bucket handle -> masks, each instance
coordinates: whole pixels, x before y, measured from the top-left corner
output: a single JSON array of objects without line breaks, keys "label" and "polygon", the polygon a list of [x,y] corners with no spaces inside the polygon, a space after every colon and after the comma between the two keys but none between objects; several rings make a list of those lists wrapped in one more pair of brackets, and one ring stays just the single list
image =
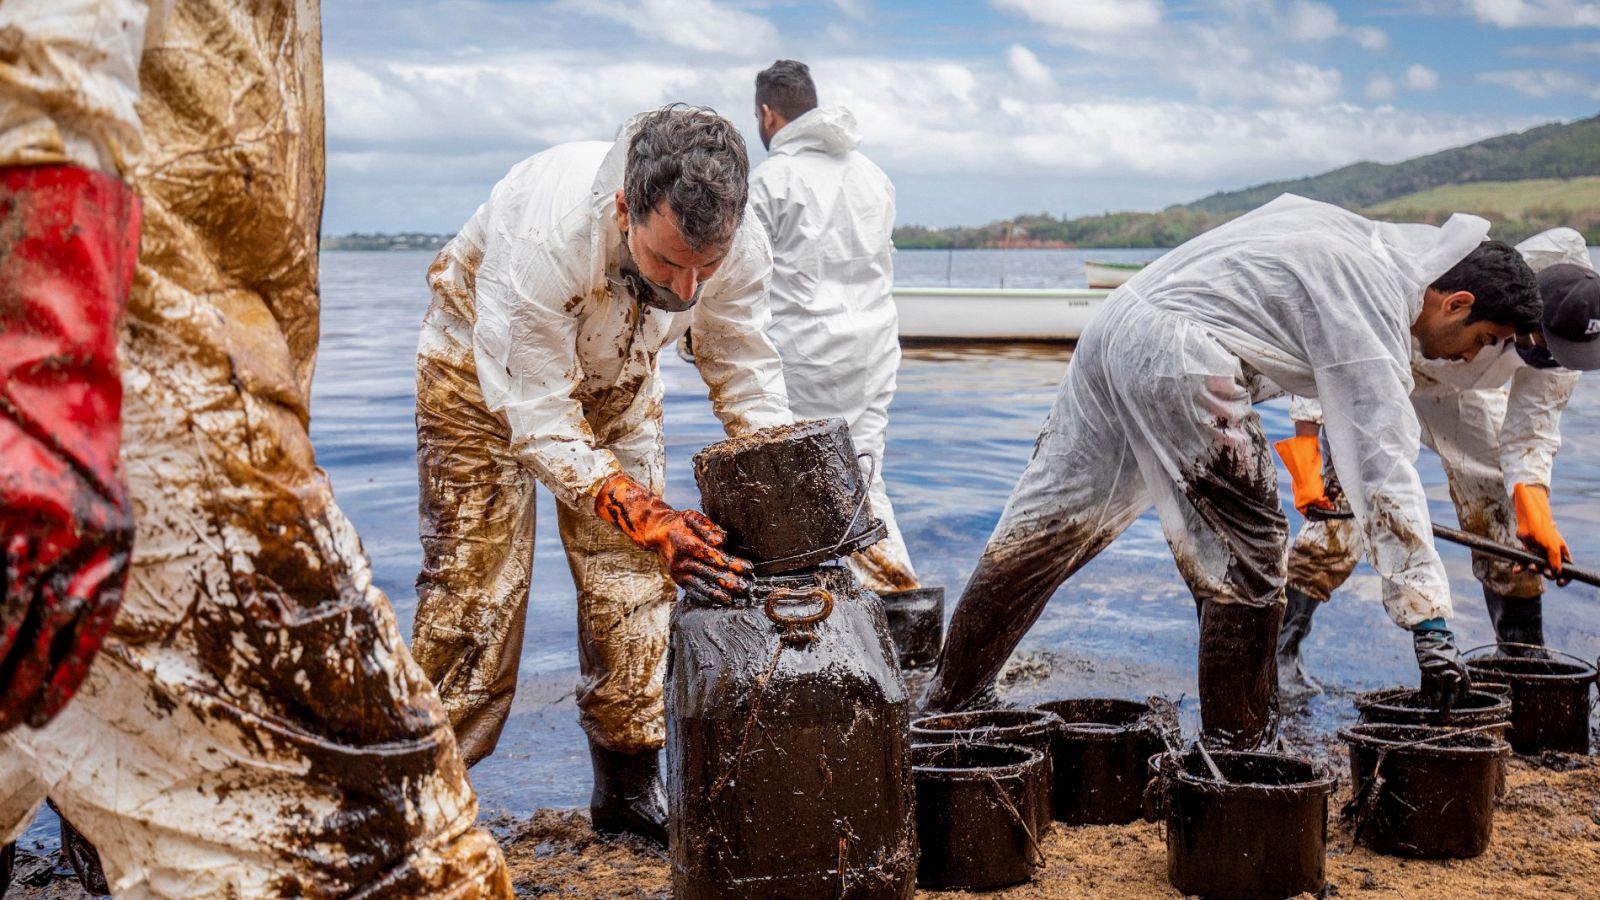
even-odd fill
[{"label": "bucket handle", "polygon": [[1029,846],[1038,861],[1032,864],[1043,866],[1046,862],[1046,858],[1035,836],[1032,828],[1016,808],[997,779],[993,774],[986,774],[987,782],[994,788],[995,794],[1016,823],[1022,830]]},{"label": "bucket handle", "polygon": [[[768,619],[785,630],[784,639],[796,643],[807,643],[817,637],[809,628],[828,619],[834,608],[833,594],[820,586],[802,590],[775,588],[768,595],[764,604],[764,611]],[[797,602],[812,601],[820,603],[820,607],[815,612],[799,615],[786,615],[778,610],[777,605],[781,601],[793,601]]]},{"label": "bucket handle", "polygon": [[1600,674],[1600,665],[1593,665],[1586,660],[1575,655],[1543,645],[1508,641],[1500,641],[1493,644],[1486,644],[1471,648],[1462,652],[1462,656],[1465,662],[1473,661],[1467,658],[1470,654],[1500,646],[1537,650],[1565,657],[1586,667],[1597,670],[1586,679],[1594,682]]},{"label": "bucket handle", "polygon": [[830,554],[836,551],[852,538],[851,528],[867,504],[872,483],[877,479],[877,459],[870,452],[863,452],[855,455],[855,460],[868,459],[870,465],[868,477],[862,485],[861,497],[846,526],[843,534],[833,547],[828,550]]}]

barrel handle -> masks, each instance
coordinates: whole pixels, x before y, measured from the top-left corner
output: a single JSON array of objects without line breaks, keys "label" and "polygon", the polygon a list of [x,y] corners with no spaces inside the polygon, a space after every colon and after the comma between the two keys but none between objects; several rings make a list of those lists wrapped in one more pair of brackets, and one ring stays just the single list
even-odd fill
[{"label": "barrel handle", "polygon": [[869,474],[862,486],[861,497],[844,530],[844,534],[829,551],[830,554],[836,551],[854,536],[849,531],[866,505],[870,494],[871,485],[875,481],[877,474],[877,459],[868,452],[862,452],[855,455],[856,461],[866,457],[871,464]]},{"label": "barrel handle", "polygon": [[[827,619],[833,611],[834,599],[830,592],[820,587],[814,587],[803,590],[784,588],[775,588],[769,592],[764,604],[764,612],[772,622],[787,629],[803,628],[817,624]],[[779,601],[818,601],[821,605],[817,612],[796,616],[785,615],[776,608]]]},{"label": "barrel handle", "polygon": [[1600,659],[1593,666],[1585,659],[1572,654],[1543,645],[1506,641],[1502,641],[1491,644],[1484,644],[1465,650],[1461,654],[1465,662],[1474,661],[1467,658],[1470,654],[1500,646],[1514,647],[1539,650],[1548,653],[1565,657],[1586,667],[1591,667],[1595,669],[1595,673],[1590,675],[1588,680],[1595,681],[1600,674]]}]

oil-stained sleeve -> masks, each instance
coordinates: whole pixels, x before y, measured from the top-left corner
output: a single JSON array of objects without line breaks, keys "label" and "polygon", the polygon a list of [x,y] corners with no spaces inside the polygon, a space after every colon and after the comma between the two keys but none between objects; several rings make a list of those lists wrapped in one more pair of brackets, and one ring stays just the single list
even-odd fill
[{"label": "oil-stained sleeve", "polygon": [[[1385,582],[1384,599],[1387,612],[1398,625],[1408,628],[1427,619],[1449,617],[1453,611],[1447,575],[1433,542],[1430,516],[1421,479],[1415,465],[1420,447],[1420,424],[1409,396],[1414,386],[1407,337],[1380,319],[1360,320],[1386,307],[1406,308],[1402,299],[1368,298],[1371,303],[1342,304],[1344,315],[1320,317],[1310,328],[1308,339],[1331,460],[1364,535],[1371,563]],[[1324,332],[1337,328],[1340,332],[1336,340]],[[1360,297],[1348,288],[1343,296]]]},{"label": "oil-stained sleeve", "polygon": [[693,310],[692,331],[696,365],[708,388],[713,410],[729,436],[737,436],[768,426],[792,423],[779,355],[767,334],[770,317],[768,295],[772,272],[771,248],[765,232],[754,215],[747,215],[725,267],[718,272],[715,292],[709,284],[705,296]]},{"label": "oil-stained sleeve", "polygon": [[138,71],[147,36],[156,34],[173,0],[5,0],[0,3],[0,166],[70,163],[123,177],[132,167],[143,138],[136,106],[139,96]]},{"label": "oil-stained sleeve", "polygon": [[1512,375],[1505,419],[1500,434],[1500,463],[1508,491],[1518,483],[1549,487],[1555,457],[1561,445],[1560,420],[1581,374],[1561,368],[1539,369],[1521,365]]},{"label": "oil-stained sleeve", "polygon": [[1322,423],[1323,416],[1321,402],[1315,398],[1304,397],[1299,395],[1292,395],[1290,405],[1290,417],[1292,422],[1309,422],[1318,424]]},{"label": "oil-stained sleeve", "polygon": [[480,384],[487,407],[506,416],[516,455],[560,501],[581,508],[601,481],[622,469],[611,451],[599,448],[573,391],[581,372],[576,349],[578,326],[575,310],[588,287],[584,282],[590,250],[585,229],[573,228],[570,234],[555,234],[531,226],[518,215],[519,204],[507,203],[487,224],[483,259],[476,280],[473,347]]}]

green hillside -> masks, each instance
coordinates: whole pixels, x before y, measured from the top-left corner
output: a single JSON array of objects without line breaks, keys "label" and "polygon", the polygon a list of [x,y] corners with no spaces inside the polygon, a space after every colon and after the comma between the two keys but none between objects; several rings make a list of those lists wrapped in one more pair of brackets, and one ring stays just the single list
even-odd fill
[{"label": "green hillside", "polygon": [[1394,164],[1359,163],[1313,177],[1269,183],[1239,191],[1221,193],[1156,213],[1128,212],[1060,220],[1046,214],[1024,215],[983,226],[932,229],[909,225],[895,230],[895,244],[901,248],[1038,247],[1171,247],[1289,191],[1393,221],[1440,222],[1452,212],[1474,212],[1492,220],[1494,236],[1512,242],[1557,225],[1569,225],[1583,232],[1591,244],[1600,243],[1600,115],[1568,123],[1551,124]]},{"label": "green hillside", "polygon": [[1240,213],[1254,208],[1287,191],[1355,209],[1370,207],[1399,197],[1445,185],[1600,175],[1600,116],[1575,121],[1541,126],[1520,133],[1503,135],[1394,164],[1358,163],[1308,178],[1273,182],[1237,191],[1218,193],[1183,206],[1188,210],[1207,213]]}]

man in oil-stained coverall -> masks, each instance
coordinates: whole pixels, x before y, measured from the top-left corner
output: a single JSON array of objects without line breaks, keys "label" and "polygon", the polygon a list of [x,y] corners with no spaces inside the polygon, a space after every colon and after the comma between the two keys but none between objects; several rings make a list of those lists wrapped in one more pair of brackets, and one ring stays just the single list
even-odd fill
[{"label": "man in oil-stained coverall", "polygon": [[1287,194],[1166,254],[1117,290],[1081,336],[1036,448],[959,603],[925,705],[946,710],[978,701],[1057,587],[1107,545],[1154,501],[1179,570],[1197,602],[1200,622],[1198,679],[1203,738],[1213,744],[1246,749],[1272,740],[1276,726],[1275,646],[1284,595],[1287,530],[1271,453],[1252,402],[1288,391],[1322,398],[1334,466],[1350,489],[1352,507],[1392,599],[1389,609],[1399,624],[1410,629],[1426,692],[1446,704],[1468,681],[1447,622],[1452,604],[1416,468],[1418,426],[1410,401],[1412,337],[1430,358],[1470,358],[1481,348],[1538,326],[1539,303],[1533,275],[1509,246],[1484,240],[1488,223],[1474,216],[1454,216],[1442,227],[1375,223],[1335,206]]},{"label": "man in oil-stained coverall", "polygon": [[[1581,353],[1568,353],[1557,332],[1565,325],[1558,313],[1569,300],[1569,283],[1600,287],[1600,280],[1580,276],[1594,271],[1583,236],[1571,228],[1557,228],[1529,238],[1516,247],[1539,277],[1547,324],[1541,335],[1557,335],[1556,356],[1529,341],[1506,341],[1483,351],[1468,363],[1414,358],[1412,402],[1422,426],[1422,441],[1440,454],[1461,529],[1501,543],[1512,543],[1514,537],[1548,560],[1550,573],[1556,576],[1570,555],[1550,513],[1549,493],[1554,459],[1561,445],[1559,423],[1582,369],[1600,367],[1600,359],[1586,360]],[[1289,556],[1286,607],[1279,645],[1280,683],[1287,692],[1318,689],[1304,671],[1300,649],[1318,606],[1348,578],[1360,556],[1351,519],[1307,520],[1296,537]],[[1472,571],[1481,584],[1491,623],[1504,652],[1517,655],[1544,653],[1523,645],[1543,645],[1542,610],[1543,577],[1539,571],[1474,552]],[[1297,396],[1290,407],[1298,435],[1278,444],[1294,478],[1296,506],[1333,508],[1338,491],[1336,475],[1324,468],[1318,437],[1322,415],[1318,402]],[[1590,318],[1600,318],[1600,306],[1593,315],[1574,316],[1571,338],[1582,345]],[[1562,279],[1563,267],[1579,279]]]},{"label": "man in oil-stained coverall", "polygon": [[535,484],[543,483],[557,497],[559,530],[577,588],[581,681],[577,700],[594,767],[593,824],[603,833],[630,832],[665,842],[665,805],[658,774],[658,750],[664,744],[663,679],[668,620],[677,586],[721,600],[748,590],[749,563],[721,554],[722,531],[697,511],[674,511],[663,502],[664,454],[659,351],[693,326],[696,361],[717,416],[731,436],[790,421],[779,357],[765,335],[771,255],[761,224],[746,215],[748,164],[744,142],[731,123],[707,110],[673,106],[634,118],[616,141],[559,144],[516,165],[433,264],[428,277],[434,294],[418,346],[417,416],[423,566],[412,649],[438,686],[469,764],[491,753],[511,708],[524,629],[534,544]]},{"label": "man in oil-stained coverall", "polygon": [[752,175],[751,205],[772,240],[774,264],[769,335],[781,355],[791,411],[800,419],[844,417],[857,450],[871,457],[865,463],[872,512],[887,525],[887,538],[848,557],[847,563],[866,587],[885,596],[920,587],[889,499],[883,469],[889,407],[894,395],[899,361],[898,318],[892,294],[895,193],[890,179],[857,148],[861,138],[852,113],[842,107],[819,108],[816,89],[805,63],[781,59],[755,77],[759,134],[770,155]]},{"label": "man in oil-stained coverall", "polygon": [[0,8],[0,539],[6,557],[0,604],[0,839],[14,839],[48,795],[99,850],[110,891],[124,897],[509,897],[504,858],[484,830],[441,703],[405,648],[356,535],[315,463],[306,428],[318,314],[317,264],[323,157],[319,10],[315,2],[245,3],[234,0],[7,0]]}]

